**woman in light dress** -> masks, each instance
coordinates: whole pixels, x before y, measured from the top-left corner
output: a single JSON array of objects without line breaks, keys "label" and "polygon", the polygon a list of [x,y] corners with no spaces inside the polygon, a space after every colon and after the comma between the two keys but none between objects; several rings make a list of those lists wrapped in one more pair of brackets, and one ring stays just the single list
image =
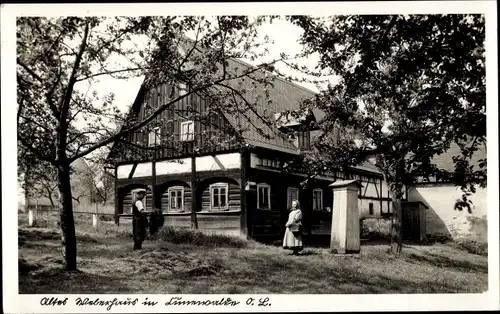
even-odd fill
[{"label": "woman in light dress", "polygon": [[[292,255],[298,255],[298,252],[302,251],[303,247],[302,237],[301,233],[302,227],[302,213],[299,202],[297,200],[293,200],[291,209],[290,210],[289,218],[286,224],[286,229],[283,242],[283,248],[286,249],[292,250]],[[300,226],[297,231],[296,225]]]}]

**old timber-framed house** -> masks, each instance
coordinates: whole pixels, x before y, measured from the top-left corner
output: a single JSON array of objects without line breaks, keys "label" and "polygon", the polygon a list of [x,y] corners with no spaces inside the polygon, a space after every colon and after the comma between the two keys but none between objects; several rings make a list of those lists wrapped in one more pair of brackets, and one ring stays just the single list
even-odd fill
[{"label": "old timber-framed house", "polygon": [[[329,234],[331,229],[333,193],[329,185],[338,179],[358,179],[362,185],[359,195],[359,207],[362,216],[382,216],[392,211],[387,187],[380,172],[369,161],[358,167],[353,167],[349,173],[337,172],[317,176],[306,186],[300,185],[307,175],[300,171],[283,171],[283,165],[303,151],[309,149],[313,131],[299,127],[310,119],[321,119],[321,113],[313,112],[301,119],[287,119],[286,126],[290,129],[300,130],[295,138],[288,140],[279,127],[265,124],[255,116],[245,123],[245,128],[242,132],[242,143],[230,143],[226,145],[215,145],[199,152],[193,157],[194,142],[198,143],[207,141],[214,129],[198,121],[194,116],[182,117],[174,112],[189,107],[200,113],[204,112],[207,101],[195,92],[178,102],[171,108],[162,113],[160,117],[168,117],[170,121],[156,129],[155,133],[138,132],[130,135],[127,140],[151,148],[164,137],[169,137],[168,142],[185,144],[182,151],[170,150],[164,147],[160,148],[153,157],[149,150],[127,146],[125,153],[113,147],[109,157],[114,163],[116,185],[115,216],[117,223],[120,216],[127,216],[131,211],[132,190],[139,187],[147,188],[146,209],[160,208],[164,216],[165,225],[177,228],[191,228],[191,202],[196,199],[196,212],[199,229],[203,231],[245,236],[257,239],[281,238],[292,199],[299,199],[304,215],[304,223],[309,234]],[[303,87],[280,78],[276,78],[270,92],[273,102],[260,104],[271,118],[278,116],[283,112],[298,110],[301,101],[313,97],[315,93]],[[164,84],[148,90],[142,85],[131,108],[130,115],[140,121],[144,118],[145,106],[161,103],[173,91],[174,96],[184,91],[178,86],[168,86]],[[222,129],[242,127],[230,114],[222,112],[214,122]],[[196,180],[194,198],[191,186],[193,158],[195,158]],[[229,59],[229,66],[252,67],[239,60]],[[262,136],[263,131],[274,136]]]}]

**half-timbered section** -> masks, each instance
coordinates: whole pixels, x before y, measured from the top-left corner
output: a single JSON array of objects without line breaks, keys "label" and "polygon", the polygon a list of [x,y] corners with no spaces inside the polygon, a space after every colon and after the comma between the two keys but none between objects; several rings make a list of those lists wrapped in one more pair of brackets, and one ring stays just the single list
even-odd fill
[{"label": "half-timbered section", "polygon": [[[356,179],[362,183],[358,198],[361,217],[377,217],[386,216],[392,213],[391,202],[386,184],[382,176],[375,167],[367,162],[361,166],[351,168],[349,172],[338,171],[327,175],[317,176],[304,185],[307,174],[291,171],[286,172],[282,171],[282,165],[285,160],[285,154],[278,158],[276,151],[268,151],[260,150],[251,153],[250,189],[251,193],[249,206],[256,209],[250,216],[253,236],[276,235],[279,231],[284,233],[284,225],[286,221],[292,200],[298,199],[302,207],[304,224],[309,234],[325,235],[331,232],[333,192],[329,185],[337,180]],[[266,201],[266,197],[269,197],[269,209],[262,205],[262,200]]]},{"label": "half-timbered section", "polygon": [[[131,212],[131,190],[141,186],[147,188],[146,209],[160,208],[165,218],[165,225],[177,228],[191,228],[191,212],[195,210],[199,228],[204,231],[247,236],[255,238],[280,238],[283,234],[292,200],[298,199],[303,210],[306,229],[310,234],[329,234],[331,229],[333,194],[329,185],[338,179],[359,179],[363,186],[359,193],[360,210],[364,216],[381,216],[391,211],[387,186],[383,183],[382,176],[370,162],[346,172],[331,173],[318,176],[304,184],[307,175],[303,172],[284,171],[284,165],[310,146],[311,132],[306,126],[309,121],[321,118],[319,112],[310,112],[292,119],[283,118],[282,112],[298,110],[301,100],[313,97],[314,93],[298,85],[276,78],[273,87],[269,92],[273,102],[261,104],[266,108],[266,114],[276,120],[275,126],[263,123],[257,116],[250,116],[250,121],[241,132],[243,139],[236,143],[230,131],[239,127],[235,117],[223,112],[206,118],[207,101],[194,93],[177,102],[139,132],[133,133],[123,142],[116,142],[109,158],[115,160],[116,188],[116,206],[115,211],[117,219]],[[131,110],[130,117],[141,121],[147,115],[148,111],[185,92],[186,87],[181,84],[173,87],[164,85],[148,90],[141,88]],[[239,61],[229,60],[233,66],[249,66]],[[193,147],[199,148],[194,155]]]}]

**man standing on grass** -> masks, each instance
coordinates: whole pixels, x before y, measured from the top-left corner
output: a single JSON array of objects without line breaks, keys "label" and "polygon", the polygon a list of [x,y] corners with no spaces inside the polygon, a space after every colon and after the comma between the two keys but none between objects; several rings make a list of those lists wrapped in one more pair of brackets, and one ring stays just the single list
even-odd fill
[{"label": "man standing on grass", "polygon": [[143,200],[146,194],[146,189],[135,189],[133,194],[135,197],[133,196],[132,208],[133,220],[133,230],[134,246],[134,250],[141,249],[143,242],[146,236],[147,219],[144,212],[145,208],[144,207]]}]

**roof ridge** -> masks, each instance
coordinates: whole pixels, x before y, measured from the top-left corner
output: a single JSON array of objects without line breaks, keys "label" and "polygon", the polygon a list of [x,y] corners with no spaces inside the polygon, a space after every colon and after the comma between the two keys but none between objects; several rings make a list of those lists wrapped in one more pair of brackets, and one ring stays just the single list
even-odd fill
[{"label": "roof ridge", "polygon": [[[294,82],[289,81],[270,72],[265,70],[266,69],[260,69],[262,70],[269,73],[275,78],[283,82],[292,86],[300,89],[313,95],[317,95],[318,93],[311,90]],[[229,57],[228,59],[232,60],[246,66],[253,68],[257,68],[257,66],[255,66],[239,58],[233,57]],[[195,44],[194,48],[200,52],[202,52],[198,45],[196,41],[186,36],[182,36],[184,40],[189,41],[191,44]]]},{"label": "roof ridge", "polygon": [[[270,72],[265,70],[266,69],[260,69],[267,72],[275,78],[283,82],[292,86],[303,90],[314,95],[317,95],[318,93],[311,90],[294,82],[289,81]],[[249,63],[238,58],[228,58],[243,65],[248,66],[253,68],[257,68],[257,66],[255,66]]]}]

